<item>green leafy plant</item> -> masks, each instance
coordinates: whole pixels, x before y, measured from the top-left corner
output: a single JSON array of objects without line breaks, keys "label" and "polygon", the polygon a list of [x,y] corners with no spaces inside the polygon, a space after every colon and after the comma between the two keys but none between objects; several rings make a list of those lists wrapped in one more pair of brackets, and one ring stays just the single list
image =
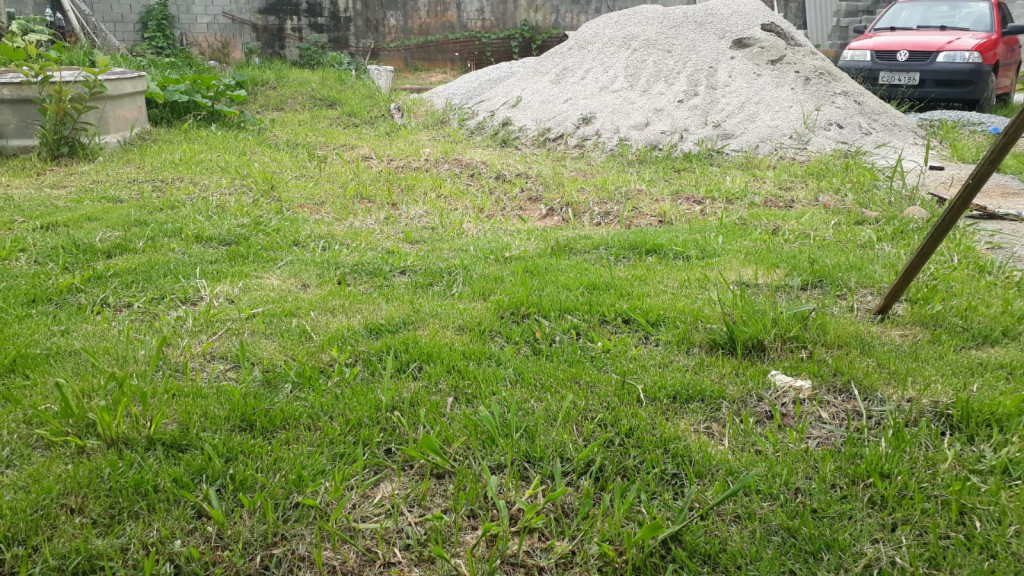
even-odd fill
[{"label": "green leafy plant", "polygon": [[52,32],[44,25],[40,25],[34,17],[20,17],[10,23],[10,25],[0,38],[0,67],[11,67],[16,66],[23,62],[35,59],[39,53],[53,41]]},{"label": "green leafy plant", "polygon": [[0,67],[20,67],[27,63],[42,63],[53,66],[65,66],[99,68],[109,66],[110,60],[107,55],[85,43],[67,43],[56,41],[49,48],[43,51],[43,46],[38,46],[34,43],[29,43],[24,46],[20,47],[5,43],[0,43]]},{"label": "green leafy plant", "polygon": [[260,44],[255,42],[246,42],[243,48],[243,56],[246,62],[250,62],[260,54],[262,48]]},{"label": "green leafy plant", "polygon": [[143,28],[143,47],[145,51],[160,56],[173,56],[181,51],[176,39],[174,20],[174,16],[170,9],[168,0],[156,0],[155,2],[144,7],[140,16],[139,21]]},{"label": "green leafy plant", "polygon": [[109,65],[109,57],[86,42],[75,41],[71,42],[64,42],[54,37],[49,29],[44,25],[36,24],[34,18],[30,20],[16,20],[10,29],[0,39],[0,67],[20,67],[27,62],[37,62],[57,66],[68,66],[102,68]]},{"label": "green leafy plant", "polygon": [[725,293],[718,293],[717,300],[720,322],[715,326],[711,338],[711,344],[716,349],[741,358],[750,357],[763,357],[806,342],[810,328],[810,320],[815,309],[814,305],[802,305],[790,306],[781,301],[777,294],[772,293],[754,294],[741,284],[736,287],[729,285]]},{"label": "green leafy plant", "polygon": [[441,446],[435,438],[429,434],[425,434],[419,440],[416,447],[408,447],[399,449],[403,452],[414,458],[428,463],[439,468],[449,472],[455,470],[456,466],[448,455],[451,451]]},{"label": "green leafy plant", "polygon": [[548,29],[543,29],[531,23],[524,19],[518,28],[512,29],[508,31],[506,37],[509,39],[513,54],[513,59],[519,59],[524,48],[528,49],[531,56],[538,56],[541,43],[550,36],[553,31]]},{"label": "green leafy plant", "polygon": [[29,51],[36,52],[34,44],[30,44],[27,46],[20,47],[5,41],[0,41],[0,67],[10,67],[18,64],[30,58]]},{"label": "green leafy plant", "polygon": [[17,18],[8,26],[7,31],[3,34],[2,43],[10,46],[23,48],[29,44],[33,44],[40,45],[48,43],[53,39],[53,32],[47,28],[45,19],[40,17],[28,16],[22,16]]},{"label": "green leafy plant", "polygon": [[99,147],[99,137],[94,124],[85,120],[85,115],[99,108],[91,103],[94,98],[107,92],[107,88],[99,76],[109,69],[82,68],[76,81],[65,81],[54,68],[46,64],[33,64],[21,69],[25,78],[24,83],[35,85],[38,93],[37,99],[41,121],[37,134],[38,144],[37,155],[42,161],[51,162],[62,158],[93,159]]},{"label": "green leafy plant", "polygon": [[215,121],[224,120],[242,125],[258,124],[258,119],[247,112],[239,109],[236,105],[248,99],[248,92],[243,88],[244,76],[226,76],[210,71],[180,76],[176,74],[150,76],[146,96],[150,114],[150,121],[155,124],[168,124],[183,120],[192,120]]},{"label": "green leafy plant", "polygon": [[[54,381],[53,389],[58,401],[52,409],[46,407],[33,411],[43,424],[34,431],[39,436],[56,444],[66,444],[82,447],[104,445],[110,447],[125,442],[147,441],[155,438],[165,420],[166,406],[163,399],[155,397],[149,390],[141,387],[132,390],[130,395],[126,389],[125,373],[109,373],[103,377],[106,382],[118,385],[118,391],[103,400],[96,402],[87,402],[79,386],[61,379]],[[156,370],[154,364],[149,376]],[[160,357],[154,356],[158,363]]]},{"label": "green leafy plant", "polygon": [[495,32],[472,30],[454,33],[439,34],[416,38],[405,39],[380,45],[384,49],[429,44],[451,40],[469,40],[478,39],[482,41],[485,57],[492,62],[493,42],[503,40],[509,41],[514,59],[518,59],[527,55],[536,57],[540,52],[540,46],[546,39],[560,34],[560,30],[543,28],[531,23],[524,19],[519,27],[506,29]]},{"label": "green leafy plant", "polygon": [[693,501],[697,491],[697,486],[693,485],[686,491],[682,504],[678,507],[675,519],[667,524],[661,520],[657,519],[645,525],[632,538],[627,532],[627,549],[646,542],[656,545],[670,538],[681,530],[693,524],[716,508],[743,491],[753,480],[755,476],[754,471],[745,475],[729,488],[718,495],[707,505],[695,511],[691,510]]},{"label": "green leafy plant", "polygon": [[110,67],[110,57],[87,43],[83,42],[66,43],[58,41],[42,56],[55,65],[60,66],[67,66],[97,68]]},{"label": "green leafy plant", "polygon": [[360,68],[360,63],[349,55],[345,53],[332,50],[324,43],[298,43],[297,48],[299,52],[299,67],[314,69],[321,69],[328,68],[352,71]]}]

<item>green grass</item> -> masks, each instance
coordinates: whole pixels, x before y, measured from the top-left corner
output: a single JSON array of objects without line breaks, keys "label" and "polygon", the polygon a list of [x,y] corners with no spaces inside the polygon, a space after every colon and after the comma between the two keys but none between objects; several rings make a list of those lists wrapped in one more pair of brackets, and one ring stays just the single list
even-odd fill
[{"label": "green grass", "polygon": [[[943,121],[936,123],[932,123],[928,128],[929,137],[947,151],[949,159],[954,162],[972,164],[977,163],[992,146],[998,136],[987,132],[967,129],[956,122]],[[1024,150],[1015,147],[1007,156],[998,169],[998,172],[1012,175],[1024,179]]]},{"label": "green grass", "polygon": [[[890,320],[879,324],[867,314],[930,224],[899,216],[920,197],[891,174],[877,174],[856,155],[832,155],[803,163],[749,156],[557,149],[455,128],[407,100],[407,126],[390,123],[387,102],[364,80],[273,65],[249,70],[263,127],[246,131],[193,125],[159,128],[92,164],[41,165],[27,158],[0,161],[0,574],[680,574],[1021,573],[1024,568],[1024,279],[976,250],[970,227],[956,229]],[[803,402],[776,394],[766,376],[771,369],[813,380],[816,394]]]},{"label": "green grass", "polygon": [[[955,122],[944,121],[931,124],[928,128],[929,137],[944,148],[948,153],[949,159],[955,162],[974,164],[978,162],[996,140],[997,135],[981,131],[967,129]],[[1024,177],[1024,150],[1014,150],[1007,157],[997,171],[1016,176],[1020,178]],[[998,103],[990,113],[1011,118],[1020,111],[1021,105],[1008,102]]]}]

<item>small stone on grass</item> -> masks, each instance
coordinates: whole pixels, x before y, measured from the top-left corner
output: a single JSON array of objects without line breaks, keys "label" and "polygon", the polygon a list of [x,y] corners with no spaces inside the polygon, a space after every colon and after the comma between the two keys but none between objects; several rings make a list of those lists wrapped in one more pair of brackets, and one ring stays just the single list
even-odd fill
[{"label": "small stone on grass", "polygon": [[903,216],[920,219],[926,219],[930,217],[930,213],[924,209],[918,206],[911,206],[906,209],[902,214]]}]

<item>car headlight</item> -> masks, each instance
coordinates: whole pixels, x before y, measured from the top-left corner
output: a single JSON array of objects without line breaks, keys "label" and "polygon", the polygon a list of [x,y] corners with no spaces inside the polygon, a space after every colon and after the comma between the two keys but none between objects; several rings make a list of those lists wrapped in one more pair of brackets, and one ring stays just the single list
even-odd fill
[{"label": "car headlight", "polygon": [[870,61],[871,57],[871,50],[852,50],[848,49],[843,51],[840,57],[840,61]]},{"label": "car headlight", "polygon": [[937,62],[971,63],[979,63],[983,62],[981,54],[975,51],[946,51],[938,53]]}]

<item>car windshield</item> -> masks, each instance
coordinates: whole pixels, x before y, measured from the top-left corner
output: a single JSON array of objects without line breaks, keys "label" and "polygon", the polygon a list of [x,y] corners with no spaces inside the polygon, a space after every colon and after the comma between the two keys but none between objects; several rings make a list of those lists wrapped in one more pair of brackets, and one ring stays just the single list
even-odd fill
[{"label": "car windshield", "polygon": [[992,32],[994,27],[992,3],[985,1],[929,0],[915,0],[896,3],[889,8],[872,28],[876,32],[883,32],[889,29],[904,30],[929,29]]}]

